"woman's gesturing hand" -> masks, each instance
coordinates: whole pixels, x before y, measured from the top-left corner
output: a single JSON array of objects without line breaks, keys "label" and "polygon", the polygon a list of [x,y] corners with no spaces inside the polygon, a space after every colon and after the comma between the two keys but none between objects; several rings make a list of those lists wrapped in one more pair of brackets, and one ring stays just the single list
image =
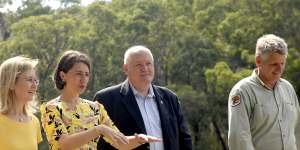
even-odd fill
[{"label": "woman's gesturing hand", "polygon": [[118,146],[126,144],[129,144],[129,141],[126,136],[122,134],[122,133],[118,131],[114,131],[114,130],[107,126],[102,124],[102,125],[97,126],[97,130],[100,136],[101,135],[102,135],[110,139],[113,143],[113,145]]}]

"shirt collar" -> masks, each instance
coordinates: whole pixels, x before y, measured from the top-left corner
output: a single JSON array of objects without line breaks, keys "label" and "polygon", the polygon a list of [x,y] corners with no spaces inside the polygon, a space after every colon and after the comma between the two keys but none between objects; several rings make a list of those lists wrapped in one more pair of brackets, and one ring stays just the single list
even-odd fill
[{"label": "shirt collar", "polygon": [[[256,69],[254,69],[253,73],[252,71],[252,75],[255,79],[259,80],[258,81],[261,85],[269,90],[273,90],[273,89],[269,87],[262,81],[258,75],[258,70]],[[281,79],[279,79],[276,84],[275,87],[277,85],[278,81],[281,81]]]},{"label": "shirt collar", "polygon": [[[140,96],[143,97],[143,95],[138,92],[130,82],[129,83],[129,84],[132,90],[134,95],[136,96]],[[148,93],[146,97],[154,98],[155,96],[153,89],[153,88],[150,84],[150,87]]]}]

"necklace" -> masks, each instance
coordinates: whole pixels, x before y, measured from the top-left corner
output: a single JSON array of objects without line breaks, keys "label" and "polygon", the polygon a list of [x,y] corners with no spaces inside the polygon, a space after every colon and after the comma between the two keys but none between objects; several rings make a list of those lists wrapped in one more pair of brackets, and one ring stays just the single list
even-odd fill
[{"label": "necklace", "polygon": [[17,116],[16,114],[15,119],[19,122],[25,122],[27,119],[27,117],[23,115],[19,115]]},{"label": "necklace", "polygon": [[17,120],[20,122],[24,122],[25,121],[25,117],[19,117]]},{"label": "necklace", "polygon": [[28,119],[29,116],[23,113],[21,114],[17,114],[13,112],[8,113],[6,115],[10,118],[16,121],[21,122],[27,122],[29,118]]},{"label": "necklace", "polygon": [[79,104],[80,100],[80,99],[81,98],[77,99],[76,100],[72,102],[64,101],[64,102],[68,109],[75,111],[78,104]]}]

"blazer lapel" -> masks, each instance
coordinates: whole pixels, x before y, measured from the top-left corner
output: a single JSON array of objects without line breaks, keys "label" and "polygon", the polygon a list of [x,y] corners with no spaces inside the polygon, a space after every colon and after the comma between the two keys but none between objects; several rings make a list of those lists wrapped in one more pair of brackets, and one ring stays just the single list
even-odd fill
[{"label": "blazer lapel", "polygon": [[128,80],[124,81],[121,87],[120,91],[121,95],[125,96],[121,100],[126,107],[131,116],[133,117],[136,122],[136,123],[142,132],[142,133],[146,134],[146,131],[142,116],[137,103],[134,95],[130,87]]},{"label": "blazer lapel", "polygon": [[158,108],[160,117],[162,133],[163,133],[163,137],[164,145],[165,149],[169,149],[168,147],[169,135],[168,131],[169,125],[169,117],[170,117],[168,112],[167,103],[164,99],[162,95],[157,87],[153,85],[154,95],[155,93],[155,98]]},{"label": "blazer lapel", "polygon": [[[155,98],[158,108],[160,116],[160,119],[162,123],[166,121],[166,119],[167,121],[169,117],[168,113],[167,104],[165,103],[168,103],[164,100],[162,95],[160,94],[158,89],[156,88],[158,87],[153,86],[154,94],[155,94]],[[163,124],[162,125],[163,127]]]}]

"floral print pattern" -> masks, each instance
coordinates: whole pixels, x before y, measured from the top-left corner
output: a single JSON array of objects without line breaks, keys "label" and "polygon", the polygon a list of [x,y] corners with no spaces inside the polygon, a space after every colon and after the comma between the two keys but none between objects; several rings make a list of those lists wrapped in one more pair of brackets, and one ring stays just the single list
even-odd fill
[{"label": "floral print pattern", "polygon": [[[58,142],[62,134],[71,134],[87,130],[101,124],[106,124],[117,132],[118,130],[109,117],[106,111],[103,106],[97,102],[93,102],[85,99],[80,99],[79,103],[73,108],[68,107],[66,103],[58,98],[50,101],[45,104],[41,105],[41,111],[42,119],[41,119],[43,127],[46,133],[49,144],[51,150],[60,150]],[[78,150],[97,150],[97,144],[99,137],[82,146]],[[105,137],[104,138],[107,142],[111,143],[111,140]]]}]

